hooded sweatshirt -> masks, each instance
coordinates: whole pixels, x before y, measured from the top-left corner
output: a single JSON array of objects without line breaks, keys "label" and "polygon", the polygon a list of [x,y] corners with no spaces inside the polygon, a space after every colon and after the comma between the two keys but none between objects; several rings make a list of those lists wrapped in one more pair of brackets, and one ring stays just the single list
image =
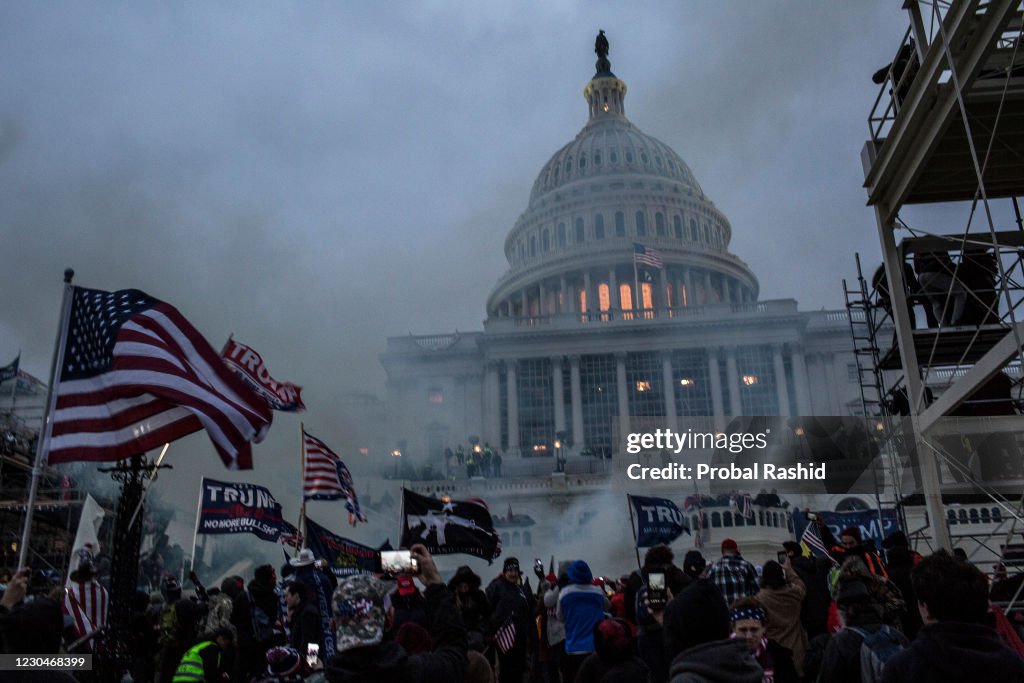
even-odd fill
[{"label": "hooded sweatshirt", "polygon": [[593,631],[595,626],[603,617],[607,600],[602,590],[592,583],[593,578],[589,566],[580,559],[570,565],[567,572],[570,584],[561,590],[558,596],[557,612],[561,621],[565,624],[565,650],[567,654],[585,654],[595,651]]},{"label": "hooded sweatshirt", "polygon": [[883,674],[883,683],[894,683],[906,681],[927,681],[931,683],[971,681],[998,682],[1024,682],[1024,659],[1007,648],[994,630],[985,625],[946,621],[923,626],[915,639],[908,648],[892,657],[886,664]]},{"label": "hooded sweatshirt", "polygon": [[738,640],[719,640],[701,644],[684,651],[675,657],[670,667],[669,677],[670,683],[761,683],[763,671],[754,659],[745,642]]}]

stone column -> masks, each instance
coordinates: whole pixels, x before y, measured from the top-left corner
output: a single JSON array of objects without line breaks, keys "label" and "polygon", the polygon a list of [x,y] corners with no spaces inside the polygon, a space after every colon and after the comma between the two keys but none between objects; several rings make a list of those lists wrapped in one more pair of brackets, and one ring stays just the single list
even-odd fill
[{"label": "stone column", "polygon": [[788,388],[786,379],[784,362],[781,343],[772,346],[773,358],[773,363],[775,378],[775,383],[778,405],[778,415],[783,416],[791,416],[789,401]]},{"label": "stone column", "polygon": [[525,319],[530,317],[529,302],[528,290],[524,287],[521,291],[521,305],[522,303],[521,317]]},{"label": "stone column", "polygon": [[516,360],[506,360],[507,386],[507,398],[508,408],[507,412],[508,422],[509,453],[518,459],[521,455],[519,432],[518,397],[518,391],[516,377]]},{"label": "stone column", "polygon": [[542,281],[538,285],[538,317],[543,317],[547,315],[547,291]]},{"label": "stone column", "polygon": [[659,306],[657,301],[654,302],[656,311],[654,316],[658,318],[658,308],[661,312],[660,317],[669,317],[670,297],[670,286],[666,271],[663,267],[659,272],[659,289],[661,301]]},{"label": "stone column", "polygon": [[686,290],[686,306],[692,306],[699,305],[699,301],[695,297],[696,293],[694,289],[692,271],[688,266],[684,271],[684,283]]},{"label": "stone column", "polygon": [[486,366],[485,383],[484,389],[485,393],[484,409],[485,413],[484,428],[484,441],[493,444],[500,444],[500,382],[498,374],[498,363],[494,361],[488,361]]},{"label": "stone column", "polygon": [[619,429],[620,438],[629,432],[630,428],[629,411],[629,388],[627,384],[627,376],[625,364],[626,357],[625,353],[615,353],[616,363],[616,375],[618,410],[620,419],[619,423],[620,431]]},{"label": "stone column", "polygon": [[737,369],[736,354],[736,346],[728,346],[726,350],[727,378],[729,385],[730,407],[731,417],[742,416],[742,404],[740,390],[740,383]]},{"label": "stone column", "polygon": [[585,447],[582,402],[581,396],[580,359],[579,355],[572,355],[570,360],[571,407],[573,426],[573,439],[574,443],[573,450],[577,454]]},{"label": "stone column", "polygon": [[718,350],[714,348],[708,348],[708,371],[710,382],[711,394],[716,428],[720,429],[724,428],[726,422],[720,375],[720,370],[718,356]]},{"label": "stone column", "polygon": [[562,356],[556,356],[551,359],[552,369],[554,412],[554,416],[555,432],[565,431],[564,389],[563,386],[563,377]]},{"label": "stone column", "polygon": [[671,351],[664,351],[661,356],[662,364],[662,376],[666,417],[666,425],[675,432],[677,429],[677,414],[675,396],[675,385],[672,364],[672,355]]},{"label": "stone column", "polygon": [[593,296],[593,292],[590,271],[584,271],[583,276],[583,288],[586,295],[586,310],[580,312],[588,319],[593,319],[592,314],[595,309],[595,301]]},{"label": "stone column", "polygon": [[560,279],[560,304],[557,311],[559,314],[563,314],[572,310],[572,299],[569,293],[567,285],[567,277],[563,274]]},{"label": "stone column", "polygon": [[705,298],[706,304],[709,305],[713,304],[712,286],[711,273],[710,271],[705,271],[704,276]]},{"label": "stone column", "polygon": [[836,387],[840,386],[836,382],[834,363],[834,354],[830,353],[823,353],[820,357],[822,365],[822,375],[825,381],[825,387],[829,410],[829,415],[837,416],[842,414],[840,408],[838,396],[836,394]]},{"label": "stone column", "polygon": [[796,396],[797,408],[799,415],[804,416],[811,415],[813,410],[810,398],[810,385],[806,365],[804,352],[802,348],[796,345],[790,345],[790,351],[791,365],[794,376],[794,385]]},{"label": "stone column", "polygon": [[621,305],[615,268],[609,268],[608,276],[609,298],[610,311],[611,315],[609,316],[610,320],[615,318],[615,312],[621,311]]}]

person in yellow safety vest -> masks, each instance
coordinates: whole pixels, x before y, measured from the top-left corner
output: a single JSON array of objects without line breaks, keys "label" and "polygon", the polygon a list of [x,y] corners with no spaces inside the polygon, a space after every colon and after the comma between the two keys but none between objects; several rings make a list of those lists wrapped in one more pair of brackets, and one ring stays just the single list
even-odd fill
[{"label": "person in yellow safety vest", "polygon": [[181,660],[173,679],[173,683],[225,683],[230,680],[223,654],[233,647],[233,637],[230,629],[224,628],[209,634],[198,643],[186,651]]}]

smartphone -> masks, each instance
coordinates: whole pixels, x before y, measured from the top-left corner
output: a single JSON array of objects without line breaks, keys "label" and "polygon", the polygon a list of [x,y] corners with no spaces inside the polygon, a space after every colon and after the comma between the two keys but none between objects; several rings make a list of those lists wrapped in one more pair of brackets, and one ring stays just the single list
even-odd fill
[{"label": "smartphone", "polygon": [[307,649],[306,658],[308,666],[314,667],[318,664],[319,656],[319,645],[315,643],[307,643]]},{"label": "smartphone", "polygon": [[667,599],[667,595],[665,585],[665,573],[650,573],[648,576],[648,592],[647,596],[649,605],[654,608],[661,608],[665,606]]},{"label": "smartphone", "polygon": [[788,557],[787,551],[779,551],[777,554],[777,562],[784,565]]},{"label": "smartphone", "polygon": [[811,512],[807,512],[805,516],[810,521],[817,521],[818,517],[817,513]]},{"label": "smartphone", "polygon": [[534,564],[534,572],[543,575],[544,573],[544,567],[542,559],[536,558]]},{"label": "smartphone", "polygon": [[381,571],[386,574],[418,574],[418,563],[409,550],[398,550],[396,551],[381,551]]}]

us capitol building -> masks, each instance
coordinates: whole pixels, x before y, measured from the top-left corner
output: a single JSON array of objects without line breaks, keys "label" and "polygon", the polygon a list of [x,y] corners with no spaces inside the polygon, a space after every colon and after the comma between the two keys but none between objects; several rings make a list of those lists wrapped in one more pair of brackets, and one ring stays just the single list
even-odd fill
[{"label": "us capitol building", "polygon": [[[762,299],[757,277],[742,259],[728,250],[734,230],[725,214],[707,197],[687,163],[666,144],[644,133],[625,116],[626,83],[612,72],[602,31],[598,39],[597,71],[583,89],[587,118],[582,130],[542,166],[525,207],[503,243],[509,268],[488,294],[483,331],[389,338],[380,359],[387,375],[388,447],[412,464],[430,463],[438,479],[406,484],[427,494],[485,498],[496,515],[527,516],[535,525],[511,531],[505,539],[507,554],[540,553],[590,535],[604,508],[614,504],[616,521],[626,515],[625,496],[610,487],[609,459],[614,454],[613,424],[628,433],[630,418],[652,418],[674,430],[683,418],[709,415],[720,429],[731,416],[861,415],[861,399],[847,310],[802,312],[794,299]],[[727,535],[761,545],[774,556],[775,544],[790,538],[783,510],[776,509],[739,529],[711,528],[704,533],[710,555],[717,556],[717,544]],[[468,478],[465,468],[446,463],[445,448],[471,450],[474,443],[503,454],[502,478]],[[688,492],[654,485],[679,503]],[[644,494],[653,484],[645,481],[630,492]],[[543,505],[553,505],[557,514],[544,513]],[[628,525],[620,533],[628,541]]]}]

